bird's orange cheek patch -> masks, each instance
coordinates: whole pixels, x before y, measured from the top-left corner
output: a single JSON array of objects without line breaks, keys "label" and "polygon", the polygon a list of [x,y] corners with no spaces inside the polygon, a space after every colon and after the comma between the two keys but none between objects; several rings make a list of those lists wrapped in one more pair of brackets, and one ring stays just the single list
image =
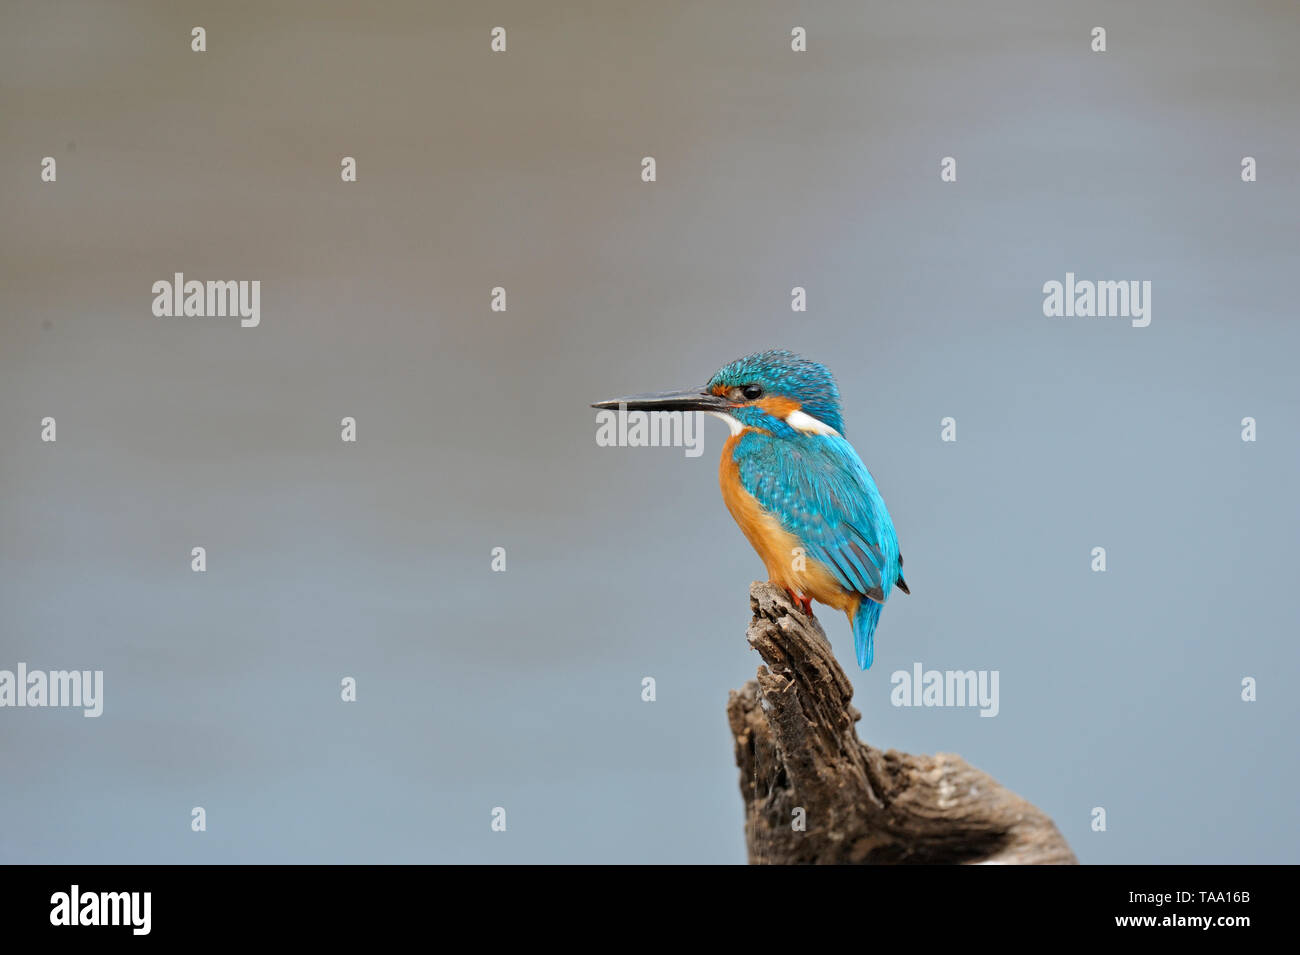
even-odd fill
[{"label": "bird's orange cheek patch", "polygon": [[775,396],[762,398],[752,404],[761,409],[770,416],[783,420],[793,412],[800,409],[800,402],[784,397]]}]

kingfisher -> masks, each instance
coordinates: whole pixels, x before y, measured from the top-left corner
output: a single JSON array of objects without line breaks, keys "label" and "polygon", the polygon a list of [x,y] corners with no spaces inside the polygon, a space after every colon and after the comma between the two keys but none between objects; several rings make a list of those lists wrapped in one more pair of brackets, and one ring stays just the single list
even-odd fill
[{"label": "kingfisher", "polygon": [[839,391],[827,367],[786,350],[770,350],[735,360],[719,369],[702,388],[632,396],[595,403],[594,408],[652,412],[706,412],[725,421],[731,430],[720,457],[719,482],[726,507],[762,561],[772,583],[783,588],[805,613],[811,616],[813,600],[847,614],[854,635],[857,660],[863,671],[871,666],[874,654],[874,635],[884,604],[894,588],[910,593],[902,572],[903,561],[895,529],[874,479],[844,434]]}]

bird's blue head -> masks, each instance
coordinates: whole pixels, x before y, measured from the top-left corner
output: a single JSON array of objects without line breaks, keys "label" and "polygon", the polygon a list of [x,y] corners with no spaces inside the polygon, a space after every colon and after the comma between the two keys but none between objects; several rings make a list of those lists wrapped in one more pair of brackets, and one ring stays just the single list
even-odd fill
[{"label": "bird's blue head", "polygon": [[772,350],[737,359],[717,371],[704,388],[708,393],[726,398],[734,405],[727,413],[749,426],[780,433],[782,425],[805,431],[831,430],[843,434],[839,393],[832,374],[825,366],[785,350]]},{"label": "bird's blue head", "polygon": [[798,433],[844,433],[837,386],[831,373],[822,365],[785,350],[771,350],[735,360],[717,371],[702,389],[634,396],[597,403],[594,407],[600,408],[654,411],[706,411],[745,426],[764,430],[783,437]]}]

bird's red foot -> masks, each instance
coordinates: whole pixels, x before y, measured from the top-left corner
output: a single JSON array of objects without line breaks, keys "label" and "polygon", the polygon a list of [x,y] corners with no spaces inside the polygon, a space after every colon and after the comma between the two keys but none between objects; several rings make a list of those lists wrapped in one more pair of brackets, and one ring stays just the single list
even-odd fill
[{"label": "bird's red foot", "polygon": [[812,616],[812,610],[811,608],[812,598],[810,597],[799,595],[788,588],[785,588],[787,593],[793,602],[804,611],[806,615]]}]

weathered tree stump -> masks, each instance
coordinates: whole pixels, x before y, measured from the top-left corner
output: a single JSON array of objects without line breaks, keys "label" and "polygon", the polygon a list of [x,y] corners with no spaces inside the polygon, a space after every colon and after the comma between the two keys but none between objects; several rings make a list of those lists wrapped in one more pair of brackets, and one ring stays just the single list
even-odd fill
[{"label": "weathered tree stump", "polygon": [[[1077,864],[1075,856],[1049,816],[954,754],[918,755],[876,749],[858,740],[854,725],[862,715],[851,704],[852,688],[818,622],[795,607],[783,591],[765,582],[751,586],[752,621],[746,637],[765,662],[755,679],[729,695],[728,710],[746,813],[746,834],[750,864],[850,863],[855,864],[957,863],[1024,864]],[[804,809],[806,831],[793,828],[796,807]]]}]

